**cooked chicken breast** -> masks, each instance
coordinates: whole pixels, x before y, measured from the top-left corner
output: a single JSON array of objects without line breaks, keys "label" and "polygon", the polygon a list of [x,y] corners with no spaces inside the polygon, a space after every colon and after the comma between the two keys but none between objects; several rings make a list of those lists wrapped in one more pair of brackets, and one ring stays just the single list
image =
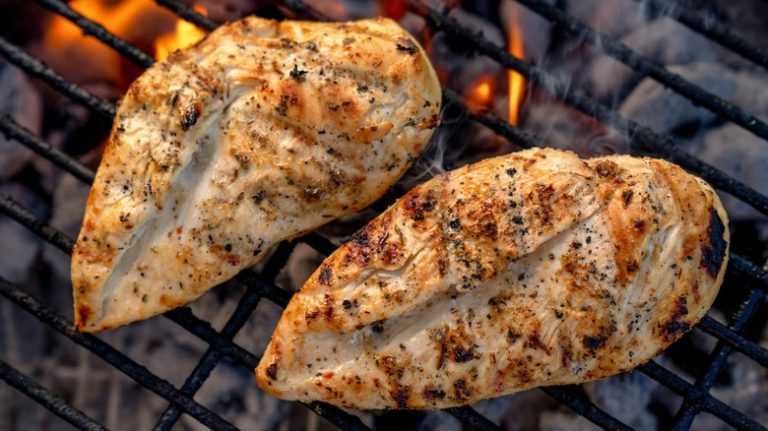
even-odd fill
[{"label": "cooked chicken breast", "polygon": [[88,200],[84,222],[73,253],[72,266],[76,326],[83,331],[103,330],[157,314],[189,302],[259,260],[274,245],[369,205],[400,177],[425,146],[439,120],[440,86],[423,50],[412,37],[390,19],[377,19],[346,23],[279,22],[251,17],[221,27],[195,46],[175,54],[153,66],[133,84],[119,106],[112,133]]},{"label": "cooked chicken breast", "polygon": [[534,149],[483,161],[439,176],[412,190],[328,258],[289,302],[256,373],[260,387],[280,398],[305,401],[318,400],[358,409],[452,407],[539,386],[580,383],[630,370],[655,356],[690,329],[708,311],[722,282],[728,249],[727,217],[717,196],[705,182],[662,160],[614,156],[583,160],[568,151]]}]

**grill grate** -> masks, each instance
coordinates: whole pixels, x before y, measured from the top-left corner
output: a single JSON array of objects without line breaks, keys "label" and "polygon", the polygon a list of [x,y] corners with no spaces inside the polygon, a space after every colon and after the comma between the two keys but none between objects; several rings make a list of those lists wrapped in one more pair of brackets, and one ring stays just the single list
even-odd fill
[{"label": "grill grate", "polygon": [[[229,423],[192,398],[223,357],[252,370],[260,358],[231,341],[263,297],[284,308],[291,295],[274,284],[275,275],[285,264],[296,242],[280,244],[262,274],[246,269],[235,278],[248,288],[220,333],[185,307],[163,315],[207,343],[209,347],[181,388],[177,389],[95,336],[78,333],[66,319],[28,295],[18,286],[0,278],[0,294],[51,327],[102,358],[143,386],[170,402],[154,429],[171,429],[183,411],[211,429],[236,429]],[[629,136],[632,152],[667,158],[706,179],[718,188],[739,198],[764,214],[768,214],[768,198],[711,166],[676,148],[674,140],[619,115],[585,95],[557,84],[553,88],[542,84],[555,82],[547,72],[511,56],[505,49],[470,31],[436,9],[411,0],[410,9],[426,18],[430,27],[466,41],[476,52],[490,57],[506,68],[515,70],[568,104]],[[729,271],[736,271],[751,278],[749,298],[733,317],[731,326],[724,326],[707,315],[697,327],[718,339],[718,344],[710,356],[706,372],[693,384],[652,361],[637,369],[684,397],[684,401],[674,419],[674,429],[687,430],[698,412],[707,411],[738,429],[765,429],[762,425],[712,396],[709,391],[732,350],[737,350],[768,368],[768,351],[740,334],[765,298],[768,287],[768,273],[745,258],[732,253]],[[576,21],[541,0],[517,0],[551,21],[561,25],[570,34],[595,44],[604,52],[668,86],[690,100],[764,138],[768,138],[768,126],[749,114],[694,85],[610,38]],[[114,116],[114,106],[70,82],[18,47],[0,37],[0,54],[17,66],[103,117],[110,119]],[[47,389],[0,360],[0,378],[78,428],[85,429],[104,429],[101,425],[67,404]],[[650,5],[660,13],[672,15],[684,24],[760,65],[768,66],[768,53],[735,36],[720,24],[711,24],[695,13],[679,10],[673,14],[654,0]],[[71,157],[49,145],[9,117],[1,117],[0,131],[7,137],[18,141],[84,182],[91,183],[94,173]],[[138,65],[148,68],[153,62],[152,58],[75,11],[61,0],[37,0],[40,4],[70,20]],[[542,141],[493,114],[473,114],[453,91],[444,88],[444,100],[467,118],[479,122],[521,147],[531,147]],[[39,219],[8,196],[0,196],[0,211],[19,222],[62,251],[69,254],[74,242],[70,237]],[[599,426],[608,429],[631,429],[596,406],[574,387],[549,387],[542,390]],[[343,429],[368,429],[357,417],[324,403],[311,403],[306,406]],[[155,0],[181,17],[211,31],[218,25],[177,0]],[[445,410],[471,428],[485,430],[499,427],[469,406]],[[323,254],[330,254],[336,247],[320,235],[310,234],[299,239]],[[283,0],[284,4],[301,16],[319,19],[325,18],[298,0]]]}]

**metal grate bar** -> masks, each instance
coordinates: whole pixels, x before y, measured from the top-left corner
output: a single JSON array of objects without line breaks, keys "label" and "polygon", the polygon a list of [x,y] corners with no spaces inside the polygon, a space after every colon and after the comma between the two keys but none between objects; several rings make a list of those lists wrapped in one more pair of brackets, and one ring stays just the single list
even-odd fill
[{"label": "metal grate bar", "polygon": [[768,368],[768,350],[752,341],[748,340],[736,332],[714,320],[714,319],[706,315],[699,323],[697,327],[717,338],[723,342],[740,351],[760,364],[764,367]]},{"label": "metal grate bar", "polygon": [[302,403],[317,414],[327,419],[332,423],[341,429],[353,431],[371,431],[371,429],[362,423],[358,417],[353,415],[348,414],[339,408],[328,404],[316,402],[306,404]]},{"label": "metal grate bar", "polygon": [[629,66],[636,71],[647,75],[688,99],[696,105],[704,107],[714,113],[735,123],[762,138],[768,139],[768,124],[718,96],[692,83],[681,76],[670,71],[662,65],[641,55],[617,40],[599,32],[567,15],[560,9],[547,3],[543,0],[516,0],[560,27],[574,37],[585,40],[596,49]]},{"label": "metal grate bar", "polygon": [[157,4],[167,8],[180,17],[192,23],[209,32],[217,28],[219,24],[191,8],[186,4],[178,0],[155,0]]},{"label": "metal grate bar", "polygon": [[82,29],[84,34],[92,36],[105,43],[136,64],[146,68],[151,66],[154,62],[152,58],[140,50],[123,39],[108,31],[101,25],[85,17],[67,5],[64,1],[58,0],[37,0],[37,2],[46,8],[66,18]]},{"label": "metal grate bar", "polygon": [[281,2],[287,6],[300,16],[306,19],[311,19],[321,21],[330,21],[329,17],[316,9],[306,4],[301,0],[281,0]]},{"label": "metal grate bar", "polygon": [[69,405],[53,393],[45,388],[29,377],[18,371],[4,361],[0,359],[0,378],[16,389],[52,412],[75,427],[82,430],[93,431],[106,431],[106,428],[96,422],[81,411]]},{"label": "metal grate bar", "polygon": [[[250,370],[254,369],[258,364],[259,358],[235,343],[222,337],[211,327],[209,323],[198,318],[187,308],[180,308],[165,313],[163,316],[170,319],[194,335],[206,342],[212,347],[226,356]],[[343,429],[367,429],[357,417],[347,413],[336,407],[321,403],[313,403],[307,404],[301,403],[313,410],[323,412],[323,417]],[[275,291],[281,288],[274,287]]]},{"label": "metal grate bar", "polygon": [[235,278],[237,280],[253,289],[258,290],[260,295],[283,308],[286,307],[291,297],[291,293],[285,290],[267,283],[260,274],[255,271],[248,269],[240,272]]},{"label": "metal grate bar", "polygon": [[4,115],[0,117],[0,131],[6,138],[16,140],[61,168],[70,173],[79,180],[90,184],[94,178],[94,173],[89,169],[65,153],[47,143],[19,124],[9,116]]},{"label": "metal grate bar", "polygon": [[701,405],[702,409],[713,414],[735,428],[746,430],[767,430],[762,425],[747,416],[743,413],[727,405],[713,397],[706,391],[697,388],[690,384],[674,373],[659,365],[655,361],[651,361],[638,367],[637,369],[677,393]]},{"label": "metal grate bar", "polygon": [[305,235],[297,240],[305,243],[321,254],[328,255],[332,254],[336,249],[338,247],[326,238],[318,234],[314,233],[310,233]]},{"label": "metal grate bar", "polygon": [[6,194],[0,194],[0,211],[18,222],[51,244],[55,246],[67,254],[71,252],[74,242],[68,235],[52,227],[43,221],[37,218],[33,213]]},{"label": "metal grate bar", "polygon": [[443,410],[448,413],[461,421],[461,422],[475,430],[482,431],[492,431],[501,430],[501,428],[497,425],[479,413],[474,409],[468,406],[461,407],[457,407]]},{"label": "metal grate bar", "polygon": [[705,179],[717,187],[735,196],[764,214],[768,214],[768,198],[746,185],[715,168],[676,148],[676,143],[671,137],[659,134],[636,122],[623,117],[587,96],[581,91],[575,90],[542,70],[509,54],[506,49],[491,42],[481,34],[477,34],[462,26],[453,18],[445,16],[434,9],[414,0],[409,0],[409,6],[426,19],[429,25],[435,29],[461,39],[472,45],[476,51],[493,59],[506,68],[517,71],[549,93],[573,106],[584,113],[613,127],[627,137],[634,153],[655,155],[671,160]]},{"label": "metal grate bar", "polygon": [[748,275],[761,283],[760,288],[766,291],[768,284],[768,271],[760,267],[742,256],[731,253],[729,255],[729,266],[735,269],[745,275]]},{"label": "metal grate bar", "polygon": [[531,148],[536,146],[541,140],[520,128],[515,126],[491,112],[480,115],[474,113],[467,108],[462,101],[460,96],[454,91],[445,87],[443,90],[443,100],[459,111],[460,115],[484,125],[516,145],[522,148]]},{"label": "metal grate bar", "polygon": [[[230,316],[219,334],[227,340],[232,341],[237,333],[245,324],[258,305],[261,297],[251,289],[247,289],[241,298],[235,310]],[[191,398],[200,389],[222,357],[220,353],[211,347],[209,347],[203,357],[189,376],[180,391]],[[276,268],[282,268],[286,263],[295,245],[284,241],[278,247],[274,254],[265,264],[265,268],[273,270],[263,276],[272,283],[277,273]],[[155,426],[155,431],[170,430],[180,417],[181,412],[171,404],[163,414]]]},{"label": "metal grate bar", "polygon": [[0,37],[0,54],[9,61],[33,76],[37,77],[48,84],[55,89],[77,102],[108,119],[112,119],[115,114],[115,109],[113,105],[96,97],[81,87],[69,81],[62,76],[51,69],[38,59],[30,55],[17,46],[9,42],[4,38]]},{"label": "metal grate bar", "polygon": [[616,430],[631,430],[631,428],[597,407],[583,395],[574,390],[574,386],[567,386],[565,387],[543,387],[541,390],[562,403],[566,404],[572,409],[589,420],[605,429]]},{"label": "metal grate bar", "polygon": [[195,316],[189,308],[182,307],[165,312],[163,316],[178,324],[199,338],[207,343],[213,348],[228,357],[231,358],[249,368],[253,369],[257,366],[260,358],[235,343],[224,338],[215,329],[210,326],[210,323]]},{"label": "metal grate bar", "polygon": [[195,401],[185,396],[165,380],[155,375],[105,342],[94,336],[78,332],[63,316],[59,315],[51,308],[42,304],[13,284],[0,277],[0,294],[8,299],[44,323],[95,354],[144,387],[171,402],[177,405],[201,423],[213,429],[222,430],[237,430],[231,424]]},{"label": "metal grate bar", "polygon": [[[698,390],[709,391],[714,384],[716,379],[721,373],[726,365],[726,361],[733,349],[730,345],[721,341],[710,356],[709,366],[705,374],[696,382],[695,386]],[[753,290],[750,294],[749,298],[740,311],[735,315],[735,321],[730,329],[737,332],[742,330],[757,310],[757,307],[762,303],[766,296],[765,292]],[[682,431],[688,430],[691,426],[694,420],[695,416],[700,412],[701,406],[691,400],[686,398],[675,416],[675,426],[671,429]]]},{"label": "metal grate bar", "polygon": [[726,27],[712,19],[708,19],[695,12],[691,11],[685,6],[671,0],[664,2],[657,0],[635,0],[641,1],[653,11],[673,18],[690,29],[731,50],[759,65],[768,68],[768,51],[753,45],[732,32]]}]

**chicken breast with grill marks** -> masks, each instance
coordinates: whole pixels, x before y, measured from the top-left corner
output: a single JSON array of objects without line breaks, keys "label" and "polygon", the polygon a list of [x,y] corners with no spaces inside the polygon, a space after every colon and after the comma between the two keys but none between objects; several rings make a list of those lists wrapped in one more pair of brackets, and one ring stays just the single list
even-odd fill
[{"label": "chicken breast with grill marks", "polygon": [[79,330],[96,331],[132,322],[183,305],[259,260],[274,245],[369,205],[403,174],[425,146],[439,121],[440,85],[422,49],[412,37],[390,19],[376,19],[345,23],[279,22],[252,17],[220,27],[201,42],[154,65],[133,83],[119,106],[112,133],[88,200],[85,219],[73,253],[72,266],[76,324]]},{"label": "chicken breast with grill marks", "polygon": [[630,370],[655,356],[690,329],[709,309],[720,287],[727,262],[729,234],[726,215],[716,194],[706,183],[663,160],[614,156],[583,160],[568,151],[534,149],[483,161],[436,177],[414,189],[351,238],[319,267],[287,306],[256,372],[260,387],[281,398],[296,400],[321,400],[341,406],[365,409],[398,408],[446,408],[540,386],[580,383]]}]

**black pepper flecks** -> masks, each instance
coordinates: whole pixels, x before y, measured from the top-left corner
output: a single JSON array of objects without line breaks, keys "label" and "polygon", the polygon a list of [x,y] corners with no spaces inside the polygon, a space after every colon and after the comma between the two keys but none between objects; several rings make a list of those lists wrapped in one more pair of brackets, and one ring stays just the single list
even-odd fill
[{"label": "black pepper flecks", "polygon": [[379,333],[383,332],[383,323],[382,321],[378,321],[371,325],[371,331],[378,334]]},{"label": "black pepper flecks", "polygon": [[305,79],[305,75],[309,72],[306,70],[300,70],[297,65],[294,65],[292,70],[290,72],[290,76],[298,82],[304,82],[306,78]]},{"label": "black pepper flecks", "polygon": [[181,126],[182,130],[186,131],[196,124],[197,121],[200,114],[200,109],[197,104],[194,103],[187,106],[184,110],[182,114]]}]

